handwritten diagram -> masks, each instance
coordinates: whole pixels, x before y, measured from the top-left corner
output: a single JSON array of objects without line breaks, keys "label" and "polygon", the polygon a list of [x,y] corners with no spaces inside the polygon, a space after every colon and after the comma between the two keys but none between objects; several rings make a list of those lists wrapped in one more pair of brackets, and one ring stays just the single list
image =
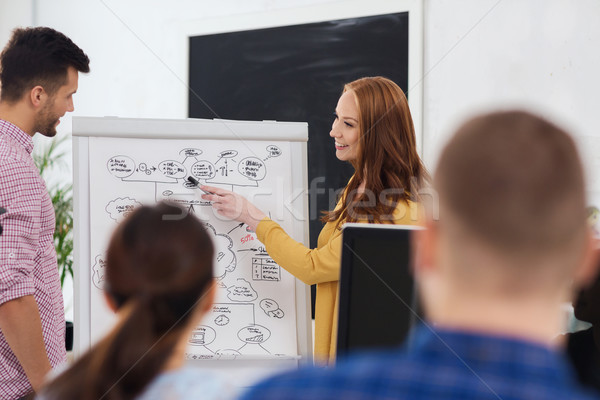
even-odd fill
[{"label": "handwritten diagram", "polygon": [[263,345],[271,338],[271,331],[266,327],[255,323],[255,304],[217,303],[213,307],[207,318],[207,323],[199,326],[194,330],[188,342],[192,351],[186,355],[189,359],[222,358],[234,358],[241,355],[273,354],[268,348]]},{"label": "handwritten diagram", "polygon": [[[215,186],[249,196],[256,191],[273,190],[273,195],[259,196],[263,204],[255,203],[266,210],[275,209],[283,196],[291,194],[288,160],[290,144],[283,142],[254,142],[249,145],[238,141],[179,141],[153,140],[148,147],[141,148],[136,141],[123,139],[123,144],[116,150],[101,138],[95,138],[94,152],[90,154],[91,162],[104,167],[94,171],[90,179],[99,184],[91,186],[90,193],[92,212],[90,225],[101,227],[92,231],[92,243],[97,232],[99,243],[136,207],[164,200],[181,204],[185,213],[193,213],[204,222],[215,246],[214,274],[217,283],[216,304],[190,337],[187,357],[194,359],[219,358],[233,358],[246,355],[259,356],[297,354],[294,279],[271,258],[255,233],[242,223],[221,218],[213,212],[211,204],[201,198],[202,191],[187,179],[191,176],[202,185]],[[101,291],[104,286],[105,250],[101,245],[91,249],[91,285]],[[92,318],[92,331],[96,322]]]},{"label": "handwritten diagram", "polygon": [[[204,184],[213,185],[217,184],[231,186],[230,191],[236,186],[252,186],[257,187],[267,174],[267,160],[281,156],[281,149],[273,144],[266,147],[266,155],[264,159],[254,156],[241,156],[237,150],[226,150],[219,152],[216,159],[208,160],[202,157],[203,153],[201,149],[190,148],[182,149],[179,153],[181,161],[175,160],[163,160],[156,165],[143,161],[137,162],[128,155],[119,154],[112,157],[107,161],[107,170],[116,177],[125,181],[135,182],[180,183],[187,189],[194,188],[185,178],[191,175]],[[169,197],[172,193],[162,193]]]}]

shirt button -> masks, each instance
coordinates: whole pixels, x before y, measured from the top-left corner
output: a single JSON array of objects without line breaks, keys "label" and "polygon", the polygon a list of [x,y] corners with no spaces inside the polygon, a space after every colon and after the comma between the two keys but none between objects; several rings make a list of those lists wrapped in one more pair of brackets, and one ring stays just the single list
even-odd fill
[{"label": "shirt button", "polygon": [[9,259],[10,258],[14,258],[15,256],[15,254],[11,252],[11,253],[8,254]]}]

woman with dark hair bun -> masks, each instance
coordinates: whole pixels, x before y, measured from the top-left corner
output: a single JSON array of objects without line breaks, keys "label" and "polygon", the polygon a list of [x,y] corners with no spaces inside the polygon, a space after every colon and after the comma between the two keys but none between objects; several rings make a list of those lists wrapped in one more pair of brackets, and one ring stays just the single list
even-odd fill
[{"label": "woman with dark hair bun", "polygon": [[105,400],[187,398],[222,399],[233,397],[225,384],[213,374],[184,366],[186,345],[192,331],[212,305],[214,290],[212,267],[214,251],[213,244],[201,221],[191,215],[178,219],[166,219],[165,215],[182,215],[183,210],[173,205],[162,203],[152,207],[144,206],[133,211],[113,234],[107,252],[105,275],[105,293],[109,304],[117,313],[119,320],[113,330],[70,368],[51,382],[42,392],[41,397],[47,400],[77,399],[82,400]]},{"label": "woman with dark hair bun", "polygon": [[382,77],[367,77],[346,84],[337,105],[330,135],[333,139],[337,158],[351,163],[355,170],[335,208],[325,213],[322,219],[325,225],[319,236],[317,249],[309,249],[294,240],[276,223],[242,196],[219,188],[203,186],[204,190],[214,194],[202,195],[204,199],[212,201],[213,208],[223,216],[245,223],[253,229],[271,257],[282,267],[307,284],[317,284],[315,327],[315,358],[318,363],[331,363],[335,358],[337,326],[338,286],[341,252],[341,226],[346,222],[385,223],[407,225],[419,224],[421,213],[418,209],[418,193],[428,179],[428,174],[417,152],[414,128],[407,100],[401,88],[390,80]]}]

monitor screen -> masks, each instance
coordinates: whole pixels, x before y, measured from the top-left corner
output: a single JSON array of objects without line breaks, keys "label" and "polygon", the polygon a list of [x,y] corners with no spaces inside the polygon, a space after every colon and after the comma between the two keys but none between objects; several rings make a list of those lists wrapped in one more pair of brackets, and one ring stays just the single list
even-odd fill
[{"label": "monitor screen", "polygon": [[343,229],[339,311],[338,317],[337,358],[354,351],[396,346],[404,342],[411,327],[418,321],[417,296],[411,270],[410,242],[411,232],[420,227],[365,224],[346,224]]}]

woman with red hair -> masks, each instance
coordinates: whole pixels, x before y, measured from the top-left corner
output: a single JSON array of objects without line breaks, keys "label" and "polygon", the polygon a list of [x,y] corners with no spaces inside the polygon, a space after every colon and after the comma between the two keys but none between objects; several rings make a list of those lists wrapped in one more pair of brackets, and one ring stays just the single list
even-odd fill
[{"label": "woman with red hair", "polygon": [[271,257],[282,267],[307,284],[317,284],[315,327],[315,359],[317,363],[326,364],[334,362],[337,330],[338,284],[340,269],[341,247],[341,226],[347,222],[382,223],[412,225],[419,223],[421,214],[418,210],[417,201],[419,191],[429,176],[417,152],[414,128],[407,100],[401,88],[390,80],[382,77],[367,77],[346,84],[337,105],[330,135],[333,139],[337,158],[351,163],[356,168],[334,209],[324,213],[322,220],[325,224],[319,236],[317,249],[310,249],[292,239],[280,226],[241,195],[214,187],[205,186],[201,189],[213,193],[203,195],[203,199],[211,201],[214,209],[223,216],[245,223],[253,229]]}]

